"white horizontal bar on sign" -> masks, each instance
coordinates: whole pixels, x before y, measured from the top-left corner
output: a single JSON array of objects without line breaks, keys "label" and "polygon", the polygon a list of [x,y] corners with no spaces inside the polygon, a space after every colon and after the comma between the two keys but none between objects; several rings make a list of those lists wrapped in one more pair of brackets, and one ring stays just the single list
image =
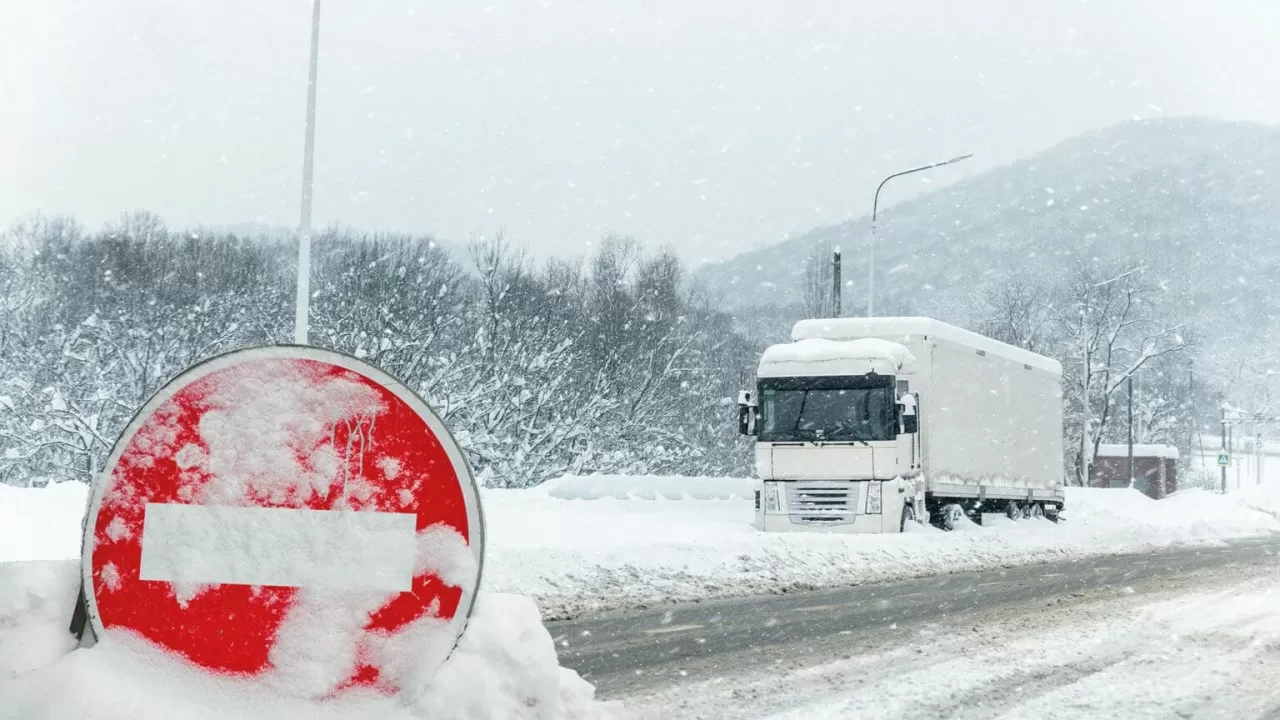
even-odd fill
[{"label": "white horizontal bar on sign", "polygon": [[148,503],[145,509],[140,580],[179,583],[284,586],[343,590],[410,591],[415,566],[416,515],[409,513],[362,512]]}]

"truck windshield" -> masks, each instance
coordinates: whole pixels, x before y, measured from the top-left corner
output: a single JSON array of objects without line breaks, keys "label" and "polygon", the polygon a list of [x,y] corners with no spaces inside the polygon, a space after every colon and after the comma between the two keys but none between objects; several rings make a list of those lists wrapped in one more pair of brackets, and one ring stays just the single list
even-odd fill
[{"label": "truck windshield", "polygon": [[763,420],[759,435],[760,441],[876,441],[893,440],[896,436],[896,426],[893,378],[885,376],[859,377],[785,378],[760,379],[760,395]]}]

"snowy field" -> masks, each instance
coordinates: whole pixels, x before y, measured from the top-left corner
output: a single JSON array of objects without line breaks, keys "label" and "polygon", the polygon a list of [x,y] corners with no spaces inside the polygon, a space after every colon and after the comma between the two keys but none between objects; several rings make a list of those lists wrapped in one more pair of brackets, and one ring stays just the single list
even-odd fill
[{"label": "snowy field", "polygon": [[[530,490],[487,490],[483,494],[488,543],[483,582],[485,591],[531,596],[547,619],[720,596],[782,592],[1103,554],[1134,552],[1175,545],[1220,543],[1226,539],[1280,532],[1280,485],[1265,485],[1222,496],[1193,489],[1156,502],[1133,490],[1068,488],[1065,523],[990,517],[984,527],[970,525],[957,534],[926,528],[904,535],[763,534],[754,530],[750,479],[593,476],[562,478]],[[67,485],[27,491],[0,486],[0,561],[78,558],[85,486]]]}]

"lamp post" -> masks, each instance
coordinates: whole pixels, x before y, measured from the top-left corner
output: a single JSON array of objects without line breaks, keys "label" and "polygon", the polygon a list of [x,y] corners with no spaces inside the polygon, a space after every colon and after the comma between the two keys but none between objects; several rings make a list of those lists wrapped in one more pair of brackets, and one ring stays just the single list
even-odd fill
[{"label": "lamp post", "polygon": [[972,157],[970,154],[959,156],[940,162],[914,168],[889,175],[878,185],[873,201],[873,211],[871,221],[871,232],[869,256],[869,262],[866,315],[871,318],[874,314],[875,253],[876,249],[876,227],[879,195],[884,186],[891,180],[898,177],[956,163]]},{"label": "lamp post", "polygon": [[299,236],[294,340],[297,345],[306,345],[308,340],[310,255],[312,230],[311,224],[313,189],[316,91],[317,85],[320,0],[313,0],[309,74],[306,113],[300,222],[298,232]]}]

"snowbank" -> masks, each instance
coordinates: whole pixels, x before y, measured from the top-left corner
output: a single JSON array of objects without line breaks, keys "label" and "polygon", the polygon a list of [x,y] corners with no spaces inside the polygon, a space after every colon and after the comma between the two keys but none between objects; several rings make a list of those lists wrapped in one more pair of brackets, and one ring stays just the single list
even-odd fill
[{"label": "snowbank", "polygon": [[209,679],[141,641],[129,637],[105,639],[91,649],[76,649],[67,629],[78,583],[78,562],[0,563],[0,720],[37,719],[146,720],[168,718],[385,718],[480,719],[497,718],[578,719],[614,717],[618,707],[593,701],[593,688],[572,671],[558,667],[554,644],[529,598],[482,592],[467,632],[455,652],[428,684],[407,690],[402,700],[358,692],[328,702],[312,703],[284,698],[260,684],[234,679]]},{"label": "snowbank", "polygon": [[566,476],[548,481],[530,491],[563,500],[595,500],[605,498],[624,500],[719,500],[752,499],[756,480],[749,478],[658,476],[590,475],[586,476]]},{"label": "snowbank", "polygon": [[26,489],[0,484],[0,562],[43,560],[60,560],[80,557],[82,530],[81,523],[86,507],[89,487],[81,483],[67,482],[48,485],[43,488]]},{"label": "snowbank", "polygon": [[[1175,545],[1216,544],[1228,539],[1280,532],[1277,516],[1255,509],[1263,499],[1187,490],[1159,502],[1131,489],[1068,488],[1066,522],[1056,525],[1045,520],[1010,521],[1000,516],[988,517],[985,526],[969,525],[966,532],[946,533],[926,526],[907,534],[846,536],[814,533],[761,533],[752,528],[752,500],[640,501],[609,496],[594,501],[564,500],[542,491],[493,490],[484,495],[490,543],[486,563],[486,587],[532,595],[549,617],[570,617],[583,613],[733,595],[783,592],[1115,553],[1138,552]],[[1268,507],[1280,510],[1278,494]]]}]

